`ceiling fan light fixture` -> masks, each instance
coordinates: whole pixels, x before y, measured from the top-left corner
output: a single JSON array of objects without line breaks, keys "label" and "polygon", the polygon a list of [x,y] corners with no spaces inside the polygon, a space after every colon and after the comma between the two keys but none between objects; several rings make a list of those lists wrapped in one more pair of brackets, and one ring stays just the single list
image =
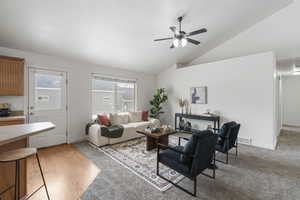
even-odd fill
[{"label": "ceiling fan light fixture", "polygon": [[172,40],[172,44],[170,47],[170,49],[177,48],[181,47],[180,48],[184,47],[189,43],[196,45],[199,45],[200,43],[200,42],[189,37],[193,36],[207,32],[207,29],[205,28],[200,29],[190,32],[186,32],[181,29],[181,23],[183,18],[182,16],[178,18],[179,26],[179,28],[176,28],[176,26],[170,26],[169,28],[172,32],[173,33],[173,37],[167,37],[153,40],[155,41]]},{"label": "ceiling fan light fixture", "polygon": [[183,39],[175,39],[173,40],[173,44],[176,48],[181,47],[185,47],[187,44],[187,39],[185,38],[181,38]]},{"label": "ceiling fan light fixture", "polygon": [[181,41],[181,46],[184,47],[187,45],[187,39],[186,38],[182,38]]},{"label": "ceiling fan light fixture", "polygon": [[173,45],[177,48],[179,47],[179,40],[178,39],[174,39],[173,41]]}]

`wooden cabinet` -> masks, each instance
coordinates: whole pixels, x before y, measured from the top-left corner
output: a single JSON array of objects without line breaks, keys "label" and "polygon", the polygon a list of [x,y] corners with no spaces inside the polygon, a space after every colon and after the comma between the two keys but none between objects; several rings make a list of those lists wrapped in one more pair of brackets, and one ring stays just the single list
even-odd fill
[{"label": "wooden cabinet", "polygon": [[[15,163],[10,162],[8,163],[0,163],[0,192],[4,191],[7,188],[11,185],[14,184],[15,178],[14,180],[15,174]],[[22,160],[24,161],[21,161],[21,185],[20,189],[21,195],[22,196],[26,195],[27,189],[27,164],[26,160]],[[27,147],[27,139],[24,139],[20,140],[3,145],[0,146],[0,153],[3,152],[16,149],[21,148]],[[13,120],[11,121],[2,121],[0,122],[0,126],[22,124],[24,123],[24,120]],[[7,200],[13,200],[14,198],[14,189],[11,189],[11,190],[1,196],[0,199]]]},{"label": "wooden cabinet", "polygon": [[15,125],[20,124],[24,124],[24,120],[22,119],[17,119],[19,120],[5,121],[0,121],[0,126]]},{"label": "wooden cabinet", "polygon": [[0,57],[0,96],[23,96],[24,94],[24,59],[11,57],[1,56]]}]

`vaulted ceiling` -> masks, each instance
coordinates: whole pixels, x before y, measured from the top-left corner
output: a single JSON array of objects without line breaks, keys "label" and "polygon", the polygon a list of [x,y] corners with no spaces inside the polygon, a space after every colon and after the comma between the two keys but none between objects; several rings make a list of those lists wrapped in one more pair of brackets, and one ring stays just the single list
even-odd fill
[{"label": "vaulted ceiling", "polygon": [[[180,1],[168,0],[52,0],[45,1],[34,0],[0,0],[0,46],[30,51],[77,60],[109,67],[114,67],[149,73],[156,73],[176,63],[188,63],[215,47],[289,4],[292,0],[228,0],[224,1],[216,0],[184,0]],[[153,39],[170,36],[171,32],[168,27],[177,24],[176,18],[184,14],[183,29],[188,32],[204,27],[208,29],[207,33],[192,37],[202,42],[198,47],[188,43],[186,48],[170,49],[171,41],[153,42]]]}]

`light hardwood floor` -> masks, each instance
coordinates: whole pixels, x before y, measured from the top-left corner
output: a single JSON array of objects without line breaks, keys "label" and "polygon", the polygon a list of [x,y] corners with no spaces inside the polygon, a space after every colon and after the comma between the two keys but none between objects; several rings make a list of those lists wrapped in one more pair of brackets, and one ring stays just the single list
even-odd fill
[{"label": "light hardwood floor", "polygon": [[[44,174],[48,188],[51,200],[75,200],[79,199],[82,194],[92,182],[97,175],[101,172],[95,165],[82,154],[72,145],[66,144],[52,147],[39,150],[39,154]],[[38,187],[42,184],[42,180],[39,171],[37,162],[34,156],[28,159],[27,173],[28,181],[28,193],[31,193],[34,189]],[[46,199],[45,189],[41,189],[39,192],[34,195],[31,199],[36,200]]]}]

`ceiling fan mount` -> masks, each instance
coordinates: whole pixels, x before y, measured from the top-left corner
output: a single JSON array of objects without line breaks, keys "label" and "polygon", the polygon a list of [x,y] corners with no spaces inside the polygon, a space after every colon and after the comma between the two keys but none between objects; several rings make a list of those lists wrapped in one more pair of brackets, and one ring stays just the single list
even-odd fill
[{"label": "ceiling fan mount", "polygon": [[173,40],[172,45],[169,47],[172,48],[185,47],[188,42],[194,44],[194,45],[198,45],[201,43],[198,41],[190,38],[188,37],[192,36],[207,32],[207,29],[205,28],[200,29],[195,31],[189,32],[191,33],[186,33],[186,32],[182,30],[181,24],[183,19],[183,16],[181,16],[177,18],[179,25],[178,29],[174,26],[169,27],[172,32],[174,33],[173,37],[163,38],[159,39],[155,39],[154,41],[171,40]]}]

